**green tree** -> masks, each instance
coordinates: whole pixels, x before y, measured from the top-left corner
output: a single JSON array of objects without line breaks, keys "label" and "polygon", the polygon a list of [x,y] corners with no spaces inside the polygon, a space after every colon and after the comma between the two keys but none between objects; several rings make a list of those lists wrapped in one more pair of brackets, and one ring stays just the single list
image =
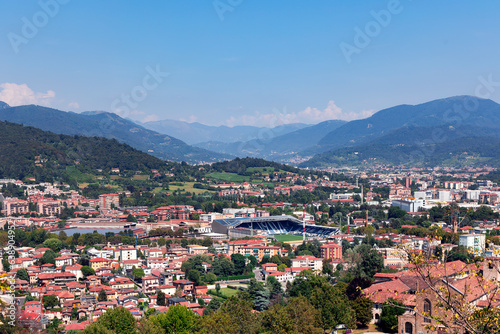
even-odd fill
[{"label": "green tree", "polygon": [[80,269],[84,277],[91,276],[91,275],[95,275],[95,270],[92,268],[88,266],[82,266]]},{"label": "green tree", "polygon": [[40,259],[40,263],[41,265],[49,263],[55,265],[55,259],[57,256],[57,254],[52,250],[47,250]]},{"label": "green tree", "polygon": [[353,301],[351,301],[351,306],[355,313],[358,326],[364,327],[369,324],[373,317],[372,309],[373,305],[372,301],[368,298],[364,296],[359,296]]},{"label": "green tree", "polygon": [[103,290],[105,289],[101,289],[100,293],[99,291],[98,300],[99,302],[106,301],[107,301],[107,296],[105,291]]},{"label": "green tree", "polygon": [[406,310],[405,309],[403,304],[392,299],[390,299],[385,303],[383,305],[382,312],[380,317],[379,324],[380,328],[386,332],[397,333],[398,329],[398,316],[404,314]]},{"label": "green tree", "polygon": [[169,308],[167,312],[157,315],[149,317],[153,324],[164,329],[166,333],[185,333],[185,334],[194,332],[197,325],[198,320],[196,315],[192,311],[186,307],[181,305],[174,305]]},{"label": "green tree", "polygon": [[398,218],[402,218],[408,213],[398,207],[393,206],[389,208],[388,213],[388,217],[389,219],[393,218],[400,219]]},{"label": "green tree", "polygon": [[220,298],[216,297],[214,297],[207,305],[204,310],[203,313],[203,315],[207,315],[211,312],[218,311],[222,304],[222,300]]},{"label": "green tree", "polygon": [[149,318],[145,317],[143,317],[140,322],[138,326],[138,334],[165,334],[165,330],[161,327],[153,323]]},{"label": "green tree", "polygon": [[54,307],[59,305],[58,298],[54,295],[44,295],[43,298],[43,305],[45,309],[50,309]]},{"label": "green tree", "polygon": [[117,334],[127,334],[136,332],[136,321],[134,317],[130,312],[130,311],[122,307],[117,307],[119,308],[109,309],[99,317],[97,323],[101,323],[104,327],[113,332]]},{"label": "green tree", "polygon": [[81,333],[84,334],[114,334],[116,333],[112,330],[111,330],[104,326],[101,322],[97,321],[97,322],[87,325]]},{"label": "green tree", "polygon": [[144,270],[141,268],[135,268],[134,270],[133,268],[132,274],[136,279],[141,278],[145,276]]},{"label": "green tree", "polygon": [[159,289],[157,296],[157,305],[162,306],[166,306],[166,297],[164,292],[160,290]]},{"label": "green tree", "polygon": [[231,255],[231,261],[233,262],[234,266],[234,274],[239,275],[243,274],[245,269],[246,265],[245,257],[241,254],[236,253]]},{"label": "green tree", "polygon": [[251,279],[247,290],[250,296],[254,303],[254,308],[259,311],[265,311],[269,306],[270,298],[270,294],[269,290],[265,289],[265,288],[262,282],[258,282],[254,279]]},{"label": "green tree", "polygon": [[200,333],[229,334],[255,334],[259,332],[261,325],[260,315],[252,312],[253,304],[248,295],[243,294],[229,297],[221,306],[217,311],[213,311],[204,317],[200,325]]},{"label": "green tree", "polygon": [[320,327],[326,330],[332,329],[339,324],[346,324],[351,328],[355,328],[355,314],[350,305],[345,290],[339,287],[335,287],[327,281],[325,277],[313,274],[310,269],[303,272],[293,281],[289,291],[290,297],[297,297],[302,296],[306,297],[319,313],[319,319]]},{"label": "green tree", "polygon": [[30,281],[29,276],[29,275],[26,269],[22,268],[16,272],[16,278],[19,279],[24,280],[28,282]]},{"label": "green tree", "polygon": [[206,274],[204,278],[204,281],[209,284],[213,284],[217,279],[217,277],[214,273],[210,272]]},{"label": "green tree", "polygon": [[193,282],[195,286],[198,286],[202,285],[201,275],[199,271],[194,269],[191,270],[190,269],[187,276],[188,280],[189,280]]},{"label": "green tree", "polygon": [[43,243],[44,246],[51,249],[55,252],[59,252],[62,248],[62,241],[56,238],[52,238],[45,240]]},{"label": "green tree", "polygon": [[319,316],[318,312],[305,297],[294,297],[296,298],[291,298],[285,307],[281,305],[275,305],[270,309],[264,313],[262,324],[265,333],[302,333],[319,334],[323,332],[318,323]]}]

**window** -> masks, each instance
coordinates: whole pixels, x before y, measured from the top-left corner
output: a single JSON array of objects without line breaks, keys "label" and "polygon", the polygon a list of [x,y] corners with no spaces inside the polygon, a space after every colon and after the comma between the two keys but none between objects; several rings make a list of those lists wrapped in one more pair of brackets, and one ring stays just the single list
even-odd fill
[{"label": "window", "polygon": [[424,302],[424,313],[425,315],[424,322],[429,323],[431,322],[431,319],[427,317],[430,316],[431,316],[431,302],[427,299],[425,299]]},{"label": "window", "polygon": [[405,333],[408,334],[412,334],[413,332],[413,324],[409,322],[406,322],[405,325]]}]

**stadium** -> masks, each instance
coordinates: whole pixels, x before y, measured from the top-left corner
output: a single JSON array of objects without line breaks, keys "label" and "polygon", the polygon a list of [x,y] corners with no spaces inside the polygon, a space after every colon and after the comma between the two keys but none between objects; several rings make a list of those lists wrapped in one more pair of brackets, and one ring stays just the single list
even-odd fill
[{"label": "stadium", "polygon": [[[302,235],[303,231],[303,222],[295,217],[283,215],[285,216],[256,217],[254,218],[235,218],[214,220],[212,227],[213,232],[227,235],[231,238],[239,238],[256,234],[269,235],[289,234]],[[306,224],[305,227],[305,233],[306,237],[321,237],[325,238],[339,233],[338,228]]]}]

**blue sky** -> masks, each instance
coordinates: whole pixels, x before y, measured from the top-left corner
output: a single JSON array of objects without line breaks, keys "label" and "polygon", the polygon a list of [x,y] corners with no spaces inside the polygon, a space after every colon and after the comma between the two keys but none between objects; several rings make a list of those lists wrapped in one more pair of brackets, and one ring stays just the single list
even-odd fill
[{"label": "blue sky", "polygon": [[[0,99],[13,105],[34,103],[77,112],[92,110],[112,111],[136,120],[181,119],[209,124],[273,126],[291,122],[315,123],[328,119],[353,119],[366,117],[377,110],[403,103],[414,104],[456,95],[473,95],[482,79],[500,83],[500,22],[498,18],[500,3],[468,1],[441,2],[421,1],[265,1],[261,0],[173,1],[95,1],[44,0],[38,1],[2,1],[2,18],[0,25]],[[488,91],[489,98],[500,102],[500,85],[493,84]],[[345,45],[357,50],[346,57]],[[384,20],[377,22],[374,13],[379,13]],[[369,40],[358,37],[360,30]],[[155,78],[150,74],[156,71],[162,73]],[[37,31],[28,29],[31,24]]]}]

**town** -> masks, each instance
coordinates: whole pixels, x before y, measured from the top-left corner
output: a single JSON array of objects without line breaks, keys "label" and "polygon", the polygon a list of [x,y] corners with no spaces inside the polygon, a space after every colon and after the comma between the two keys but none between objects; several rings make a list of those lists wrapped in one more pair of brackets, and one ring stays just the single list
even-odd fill
[{"label": "town", "polygon": [[[278,331],[275,322],[278,310],[292,312],[302,308],[304,317],[314,315],[314,322],[297,317],[293,326],[305,326],[297,332],[320,332],[346,328],[377,328],[385,332],[418,332],[431,325],[438,327],[450,326],[431,317],[436,282],[452,282],[457,294],[476,309],[486,308],[498,302],[495,288],[477,279],[476,270],[489,279],[500,279],[497,267],[500,248],[500,189],[495,168],[481,167],[394,168],[383,166],[356,168],[305,170],[252,166],[253,159],[243,159],[247,167],[239,171],[212,171],[210,166],[176,166],[169,169],[131,172],[114,168],[95,170],[97,183],[38,182],[33,178],[0,180],[1,226],[2,250],[2,279],[6,287],[2,296],[3,323],[16,319],[15,326],[54,333],[96,330],[112,317],[131,319],[130,326],[142,333],[160,329],[167,333],[177,314],[187,332],[216,333],[213,322],[246,323],[249,327],[239,332]],[[421,274],[411,257],[423,255],[432,259],[426,276]],[[238,307],[247,309],[249,317],[226,311]],[[481,286],[472,292],[466,288]]]}]

